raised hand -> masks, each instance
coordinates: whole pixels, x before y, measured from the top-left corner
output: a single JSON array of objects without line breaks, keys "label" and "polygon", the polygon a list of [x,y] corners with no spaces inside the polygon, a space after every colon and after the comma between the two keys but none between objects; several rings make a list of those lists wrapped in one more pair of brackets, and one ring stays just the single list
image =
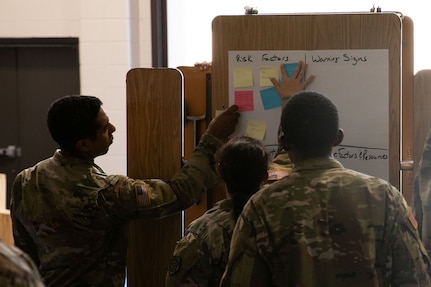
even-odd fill
[{"label": "raised hand", "polygon": [[300,91],[305,89],[314,79],[315,77],[312,75],[305,79],[305,74],[307,69],[307,65],[301,61],[299,61],[293,72],[292,77],[288,77],[288,76],[284,67],[282,63],[280,66],[282,78],[280,82],[275,78],[271,78],[271,82],[272,82],[277,92],[282,99],[285,99]]},{"label": "raised hand", "polygon": [[239,114],[237,105],[233,105],[225,110],[211,121],[206,131],[206,133],[210,134],[222,140],[227,140],[229,136],[234,132],[239,119],[240,114]]}]

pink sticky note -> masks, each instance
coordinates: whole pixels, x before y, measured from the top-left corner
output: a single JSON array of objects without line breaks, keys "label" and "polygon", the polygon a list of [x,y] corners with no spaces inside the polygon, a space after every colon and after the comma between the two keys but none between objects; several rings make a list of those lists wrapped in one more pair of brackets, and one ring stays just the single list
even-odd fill
[{"label": "pink sticky note", "polygon": [[252,111],[254,110],[253,91],[235,91],[234,94],[234,104],[238,106],[240,112],[241,111]]}]

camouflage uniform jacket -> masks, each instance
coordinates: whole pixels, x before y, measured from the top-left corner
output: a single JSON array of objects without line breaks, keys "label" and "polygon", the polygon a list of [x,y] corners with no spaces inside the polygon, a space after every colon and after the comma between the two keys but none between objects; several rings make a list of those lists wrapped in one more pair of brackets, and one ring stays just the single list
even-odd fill
[{"label": "camouflage uniform jacket", "polygon": [[421,238],[429,256],[431,256],[431,132],[430,132],[425,142],[421,159],[419,163],[419,168],[417,173],[415,176],[413,198],[411,203],[414,214],[418,222],[419,227],[418,228]]},{"label": "camouflage uniform jacket", "polygon": [[415,229],[415,222],[401,193],[386,181],[347,169],[334,159],[323,158],[306,161],[295,165],[290,175],[264,188],[250,198],[238,220],[233,234],[228,264],[220,286],[296,286],[307,287],[420,286],[431,286],[429,275],[430,261]]},{"label": "camouflage uniform jacket", "polygon": [[222,275],[225,269],[228,258],[230,242],[235,224],[233,215],[232,202],[229,198],[218,202],[202,216],[192,222],[187,228],[185,236],[177,243],[171,260],[168,269],[165,286],[169,287],[178,286],[207,286],[214,287],[218,286]]},{"label": "camouflage uniform jacket", "polygon": [[190,206],[199,199],[206,186],[210,186],[215,178],[214,167],[214,153],[222,142],[210,135],[203,135],[194,153],[188,160],[185,166],[170,180],[150,179],[136,180],[120,175],[107,175],[92,162],[87,162],[77,158],[65,157],[57,150],[53,156],[18,174],[13,184],[11,204],[11,214],[15,244],[29,254],[37,265],[44,281],[47,286],[119,286],[124,287],[127,246],[128,220],[137,218],[154,219],[170,215]]},{"label": "camouflage uniform jacket", "polygon": [[275,181],[279,180],[288,175],[291,171],[293,165],[287,152],[285,151],[278,153],[274,158],[274,159],[270,161],[268,168],[268,182],[271,183]]},{"label": "camouflage uniform jacket", "polygon": [[4,242],[0,240],[0,287],[41,287],[45,286],[42,282],[42,280],[36,267],[30,258],[23,252],[17,248],[13,246],[7,246]]}]

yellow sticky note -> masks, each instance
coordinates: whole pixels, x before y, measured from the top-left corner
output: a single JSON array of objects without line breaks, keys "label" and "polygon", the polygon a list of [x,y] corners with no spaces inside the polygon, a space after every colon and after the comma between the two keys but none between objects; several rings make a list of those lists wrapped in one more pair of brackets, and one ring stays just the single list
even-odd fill
[{"label": "yellow sticky note", "polygon": [[253,86],[253,71],[251,67],[237,67],[239,68],[235,68],[233,73],[234,79],[234,88],[249,87]]},{"label": "yellow sticky note", "polygon": [[247,124],[245,135],[255,138],[259,140],[263,140],[264,138],[267,126],[267,123],[264,121],[253,120],[249,120]]},{"label": "yellow sticky note", "polygon": [[278,73],[279,71],[279,67],[277,66],[264,66],[266,67],[261,67],[259,68],[260,86],[263,87],[269,86],[273,86],[272,82],[271,82],[270,78],[273,78],[278,79],[279,75]]},{"label": "yellow sticky note", "polygon": [[216,117],[221,114],[224,110],[215,110],[215,115]]}]

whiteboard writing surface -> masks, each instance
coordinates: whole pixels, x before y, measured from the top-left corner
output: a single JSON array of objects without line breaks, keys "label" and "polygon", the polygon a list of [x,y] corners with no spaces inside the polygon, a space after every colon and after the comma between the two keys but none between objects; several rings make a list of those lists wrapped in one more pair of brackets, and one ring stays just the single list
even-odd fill
[{"label": "whiteboard writing surface", "polygon": [[241,112],[240,122],[235,134],[248,134],[262,140],[270,152],[274,152],[277,147],[277,134],[281,113],[281,101],[277,102],[275,90],[269,80],[270,76],[281,79],[280,66],[282,64],[288,73],[292,71],[299,60],[308,64],[307,75],[315,75],[315,80],[306,88],[322,93],[334,101],[339,110],[340,126],[344,131],[345,135],[342,144],[334,149],[334,157],[341,161],[345,167],[353,169],[389,180],[389,76],[388,49],[350,49],[348,50],[271,50],[229,51],[228,55],[229,63],[228,67],[229,79],[229,104],[238,104]]},{"label": "whiteboard writing surface", "polygon": [[[235,51],[285,51],[303,52],[302,58],[307,58],[307,63],[311,65],[309,54],[314,51],[358,51],[365,50],[377,55],[382,51],[387,51],[388,57],[379,57],[379,61],[387,61],[388,78],[387,83],[382,82],[382,85],[388,85],[388,105],[386,106],[389,119],[389,162],[382,172],[384,179],[389,168],[389,182],[400,189],[400,175],[405,176],[405,172],[400,170],[401,155],[412,154],[409,142],[409,133],[413,128],[410,119],[412,115],[412,103],[413,55],[412,27],[411,20],[399,13],[389,12],[387,13],[353,13],[289,14],[245,16],[218,16],[212,21],[213,41],[213,49],[211,83],[211,109],[213,117],[218,109],[229,104],[231,75],[229,75],[229,68],[234,62],[229,59],[229,53]],[[374,170],[379,170],[380,160],[374,160],[376,168],[364,171],[369,174],[375,174]],[[333,77],[334,83],[326,83],[326,85],[342,85],[344,80]],[[385,75],[371,70],[381,81],[385,81]],[[276,105],[275,101],[271,101],[266,107],[271,107]],[[349,87],[349,91],[358,89],[356,85]],[[247,100],[250,94],[246,92],[242,96]],[[318,89],[317,78],[313,89]],[[266,57],[271,61],[276,57]],[[348,77],[357,78],[352,73]],[[329,62],[322,62],[325,66]],[[366,100],[373,100],[369,96]],[[369,162],[370,169],[373,163]],[[264,97],[268,96],[265,92]]]}]

